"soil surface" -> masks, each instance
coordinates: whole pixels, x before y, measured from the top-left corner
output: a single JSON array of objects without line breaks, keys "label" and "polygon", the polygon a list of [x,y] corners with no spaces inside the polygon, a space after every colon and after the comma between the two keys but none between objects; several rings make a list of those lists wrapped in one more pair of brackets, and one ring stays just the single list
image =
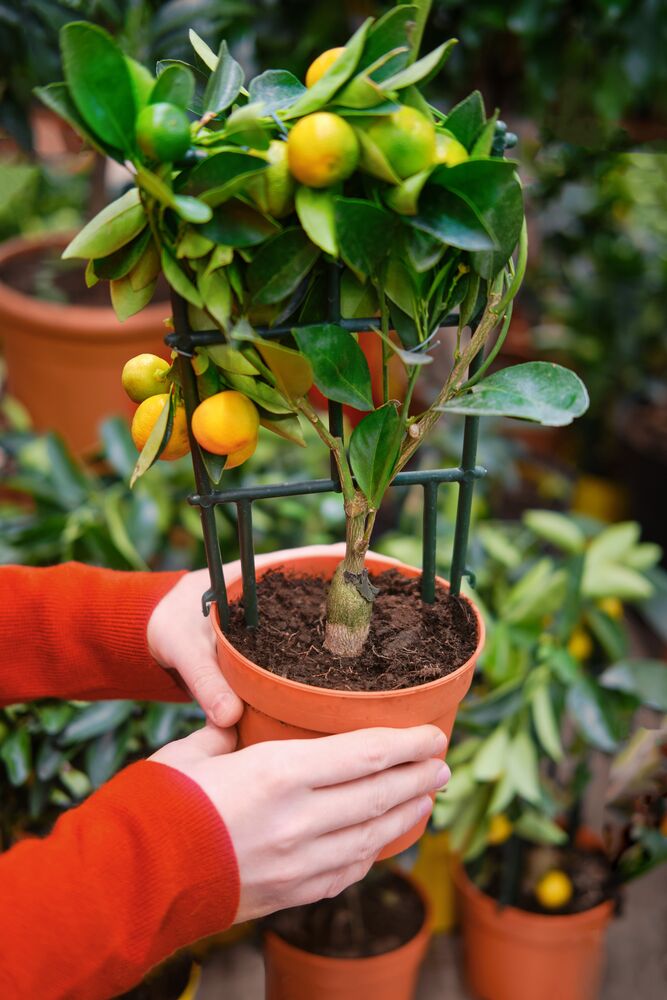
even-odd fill
[{"label": "soil surface", "polygon": [[436,680],[452,672],[468,660],[476,648],[478,637],[477,623],[471,607],[466,600],[450,596],[444,588],[439,588],[434,605],[423,604],[420,595],[420,578],[405,578],[394,569],[370,578],[380,592],[375,600],[370,631],[362,657],[358,659],[341,659],[324,650],[325,606],[328,581],[316,577],[286,575],[280,571],[269,571],[258,581],[259,627],[253,630],[245,629],[242,601],[232,604],[228,638],[239,651],[259,665],[281,677],[323,688],[351,691],[388,691],[415,686]]},{"label": "soil surface", "polygon": [[292,945],[310,953],[336,958],[360,958],[380,955],[398,948],[413,938],[421,928],[425,915],[423,903],[410,885],[402,878],[391,871],[380,868],[372,870],[362,882],[346,890],[337,897],[305,906],[284,910],[267,918],[264,925]]}]

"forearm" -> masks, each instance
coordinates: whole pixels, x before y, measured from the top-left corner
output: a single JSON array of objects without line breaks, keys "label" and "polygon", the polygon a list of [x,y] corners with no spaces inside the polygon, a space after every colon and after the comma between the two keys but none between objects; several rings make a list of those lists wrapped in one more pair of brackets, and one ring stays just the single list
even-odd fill
[{"label": "forearm", "polygon": [[123,993],[150,969],[176,949],[232,924],[236,912],[239,889],[236,859],[226,829],[209,798],[188,777],[160,763],[143,762],[126,769],[82,805],[62,816],[49,838],[22,842],[0,858],[0,955],[0,995],[20,1000],[93,1000]]},{"label": "forearm", "polygon": [[183,574],[126,572],[106,570],[74,563],[42,569],[16,566],[0,567],[0,704],[48,697],[93,699],[104,698],[126,698],[169,701],[187,700],[188,696],[149,654],[146,636],[147,623],[154,607]]}]

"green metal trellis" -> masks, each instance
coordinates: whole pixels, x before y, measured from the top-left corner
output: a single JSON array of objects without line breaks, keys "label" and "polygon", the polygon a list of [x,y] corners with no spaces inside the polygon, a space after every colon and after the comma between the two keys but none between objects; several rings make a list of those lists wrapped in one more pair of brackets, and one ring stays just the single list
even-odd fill
[{"label": "green metal trellis", "polygon": [[[229,611],[222,559],[215,520],[215,507],[222,504],[236,504],[245,619],[248,628],[258,625],[258,611],[252,526],[252,504],[258,500],[341,491],[333,459],[330,479],[324,479],[217,490],[213,486],[197,444],[190,431],[193,464],[197,491],[188,501],[200,510],[206,555],[212,584],[202,597],[203,610],[207,615],[211,604],[215,601],[223,629],[228,625]],[[441,483],[459,483],[459,492],[451,566],[451,592],[458,595],[463,575],[473,576],[465,566],[474,484],[487,471],[476,464],[479,417],[465,417],[462,451],[459,466],[447,469],[403,471],[396,476],[392,486],[420,485],[423,489],[423,545],[421,595],[424,602],[433,603],[435,596],[437,509],[438,491]],[[196,348],[225,342],[222,334],[216,330],[192,331],[188,320],[187,301],[172,292],[174,331],[165,338],[167,345],[179,353],[179,364],[189,429],[193,412],[199,402],[195,375],[190,361]],[[339,267],[333,264],[328,292],[327,319],[351,332],[362,332],[376,323],[375,318],[345,319],[340,316]],[[334,437],[344,436],[341,404],[329,402],[329,428]],[[263,337],[274,339],[291,334],[296,324],[257,329]],[[470,365],[470,375],[474,374],[481,362],[481,351]],[[446,318],[442,326],[455,326],[459,318],[453,315]]]}]

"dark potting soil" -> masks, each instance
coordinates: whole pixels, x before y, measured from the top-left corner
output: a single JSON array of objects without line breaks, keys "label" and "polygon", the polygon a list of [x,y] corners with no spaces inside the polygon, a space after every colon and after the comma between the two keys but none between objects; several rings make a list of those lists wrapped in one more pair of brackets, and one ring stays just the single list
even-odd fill
[{"label": "dark potting soil", "polygon": [[378,868],[371,871],[362,882],[346,890],[337,897],[312,904],[281,911],[266,919],[265,926],[290,944],[311,953],[336,958],[360,958],[380,955],[397,949],[414,937],[422,926],[425,916],[423,903],[409,883],[389,870]]},{"label": "dark potting soil", "polygon": [[352,691],[388,691],[420,685],[446,676],[468,660],[476,648],[478,637],[477,623],[470,604],[440,588],[432,605],[423,603],[420,594],[420,578],[405,578],[394,569],[370,578],[380,592],[375,599],[370,631],[362,656],[357,659],[341,659],[324,650],[325,606],[328,581],[315,577],[287,575],[280,571],[269,571],[258,581],[259,626],[254,630],[245,629],[241,600],[232,605],[228,638],[239,651],[264,668],[282,677],[323,688]]},{"label": "dark potting soil", "polygon": [[[571,847],[559,849],[554,848],[528,847],[523,866],[524,873],[517,898],[511,905],[530,912],[541,914],[572,914],[588,910],[611,898],[613,894],[613,885],[609,862],[603,852],[583,850]],[[557,867],[568,875],[573,885],[573,893],[570,900],[564,907],[554,910],[547,910],[540,905],[533,893],[534,885],[544,870]],[[488,895],[500,901],[502,890],[502,872],[506,863],[501,846],[487,849],[481,881],[476,880],[479,887]]]}]

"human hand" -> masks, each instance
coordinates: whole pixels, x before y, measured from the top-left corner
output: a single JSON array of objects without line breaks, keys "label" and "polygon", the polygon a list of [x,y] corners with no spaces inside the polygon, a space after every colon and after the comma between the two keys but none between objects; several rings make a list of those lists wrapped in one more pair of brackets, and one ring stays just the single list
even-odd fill
[{"label": "human hand", "polygon": [[[218,665],[214,632],[210,621],[202,615],[201,596],[211,585],[207,568],[184,575],[158,604],[151,615],[147,628],[147,638],[150,653],[164,668],[176,671],[191,694],[200,705],[211,722],[221,727],[232,727],[239,719],[243,710],[243,703],[229,687]],[[228,585],[241,575],[239,560],[224,566],[225,578]],[[313,546],[308,550],[315,556],[324,552],[344,551],[344,545]],[[256,568],[277,557],[289,558],[291,551],[286,551],[256,557]]]},{"label": "human hand", "polygon": [[232,734],[207,725],[199,731],[156,752],[151,759],[171,766],[187,775],[207,794],[225,823],[235,849],[240,873],[241,891],[236,923],[334,895],[364,876],[384,846],[407,831],[432,810],[430,792],[446,785],[450,771],[440,758],[446,743],[443,733],[432,725],[399,730],[379,728],[313,739],[261,743],[230,754]]}]

